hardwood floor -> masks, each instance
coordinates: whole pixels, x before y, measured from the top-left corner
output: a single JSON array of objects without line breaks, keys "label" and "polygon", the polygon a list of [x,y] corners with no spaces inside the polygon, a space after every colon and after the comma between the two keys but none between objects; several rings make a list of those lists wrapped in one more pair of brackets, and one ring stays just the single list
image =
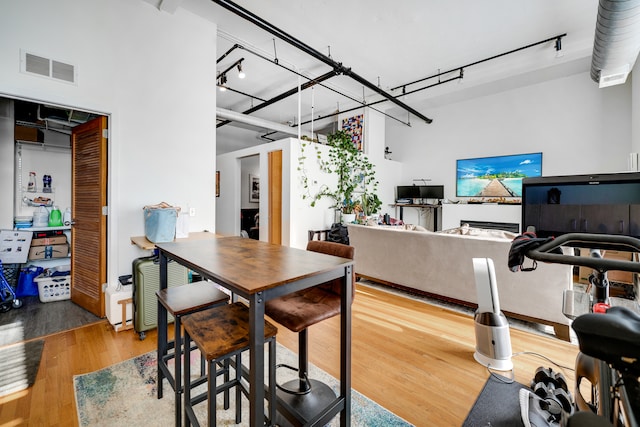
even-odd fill
[{"label": "hardwood floor", "polygon": [[[488,376],[487,370],[473,359],[476,338],[471,316],[375,288],[359,284],[353,307],[352,387],[417,426],[450,426],[461,425]],[[156,330],[149,332],[142,342],[132,330],[116,333],[106,321],[46,337],[42,359],[35,385],[27,390],[0,398],[0,427],[24,425],[39,426],[77,426],[77,419],[73,386],[73,375],[90,372],[156,349]],[[310,362],[339,378],[339,319],[333,318],[312,327],[309,332]],[[522,331],[511,327],[512,352],[537,352],[562,365],[572,367],[578,350],[575,345],[542,335]],[[538,366],[552,366],[548,361],[534,355],[522,354],[513,357],[515,380],[528,385]],[[297,335],[280,326],[277,340],[295,352],[297,348]],[[573,371],[564,370],[569,384],[574,382]]]}]

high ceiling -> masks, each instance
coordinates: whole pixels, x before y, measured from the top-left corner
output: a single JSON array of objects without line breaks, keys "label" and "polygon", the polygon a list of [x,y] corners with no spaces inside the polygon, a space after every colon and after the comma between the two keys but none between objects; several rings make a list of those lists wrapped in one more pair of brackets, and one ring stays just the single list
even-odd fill
[{"label": "high ceiling", "polygon": [[[248,11],[279,32],[298,41],[304,50],[298,48],[210,0],[181,0],[178,6],[207,17],[218,24],[218,73],[228,70],[225,85],[229,90],[217,94],[217,107],[238,112],[244,112],[320,76],[336,71],[333,62],[340,64],[355,74],[356,79],[340,74],[303,91],[300,98],[295,94],[254,112],[250,116],[285,125],[304,123],[303,130],[309,132],[313,122],[314,132],[335,128],[336,112],[355,108],[364,103],[380,102],[372,106],[397,122],[414,123],[428,118],[437,121],[436,107],[451,103],[589,70],[593,46],[598,0],[463,0],[449,1],[427,0],[401,0],[394,2],[379,0],[236,0],[235,4]],[[285,136],[280,132],[270,135],[266,128],[234,122],[218,128],[219,153],[255,144]],[[380,95],[381,90],[410,108],[413,113]],[[235,65],[240,59],[246,78],[240,80]],[[537,45],[493,59],[483,60],[533,44]],[[562,34],[560,54],[555,50],[555,37]],[[409,83],[450,70],[454,71],[414,84]]]}]

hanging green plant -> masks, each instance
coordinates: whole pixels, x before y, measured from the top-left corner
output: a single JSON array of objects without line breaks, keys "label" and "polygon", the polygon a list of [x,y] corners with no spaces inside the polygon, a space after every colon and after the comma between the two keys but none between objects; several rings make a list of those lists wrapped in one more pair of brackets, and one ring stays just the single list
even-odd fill
[{"label": "hanging green plant", "polygon": [[308,147],[309,142],[301,141],[301,152],[298,169],[301,173],[301,177],[304,190],[302,198],[310,201],[310,205],[315,206],[316,202],[322,198],[327,197],[335,202],[335,208],[346,214],[362,211],[366,216],[376,213],[382,204],[377,195],[378,182],[375,176],[375,167],[361,151],[354,145],[350,134],[343,130],[327,135],[327,142],[330,147],[326,160],[322,155],[316,144],[312,144],[316,151],[315,159],[318,163],[321,171],[330,174],[337,174],[337,183],[335,189],[323,184],[316,193],[312,193],[306,172],[305,163],[307,159],[305,152]]}]

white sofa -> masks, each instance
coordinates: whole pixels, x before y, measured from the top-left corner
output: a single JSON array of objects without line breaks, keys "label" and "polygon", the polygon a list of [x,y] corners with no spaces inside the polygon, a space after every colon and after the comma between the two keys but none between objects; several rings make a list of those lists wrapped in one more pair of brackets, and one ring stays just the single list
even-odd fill
[{"label": "white sofa", "polygon": [[509,248],[514,235],[496,230],[462,229],[474,235],[452,234],[459,231],[431,232],[395,226],[376,226],[348,225],[350,244],[355,247],[355,271],[358,276],[385,284],[477,307],[477,300],[472,257],[490,258],[494,261],[501,310],[508,316],[553,326],[557,337],[569,340],[569,320],[562,314],[563,290],[573,288],[572,267],[564,265],[539,263],[534,272],[511,272],[507,265]]}]

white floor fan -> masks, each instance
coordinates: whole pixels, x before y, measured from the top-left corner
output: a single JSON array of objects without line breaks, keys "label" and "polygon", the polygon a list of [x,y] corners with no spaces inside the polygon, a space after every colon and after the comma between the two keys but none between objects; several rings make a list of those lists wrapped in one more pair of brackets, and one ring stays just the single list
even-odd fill
[{"label": "white floor fan", "polygon": [[512,354],[508,321],[500,309],[494,265],[491,258],[473,258],[473,265],[476,284],[478,307],[474,317],[476,341],[476,350],[473,356],[477,362],[492,369],[500,371],[509,371],[513,369]]}]

